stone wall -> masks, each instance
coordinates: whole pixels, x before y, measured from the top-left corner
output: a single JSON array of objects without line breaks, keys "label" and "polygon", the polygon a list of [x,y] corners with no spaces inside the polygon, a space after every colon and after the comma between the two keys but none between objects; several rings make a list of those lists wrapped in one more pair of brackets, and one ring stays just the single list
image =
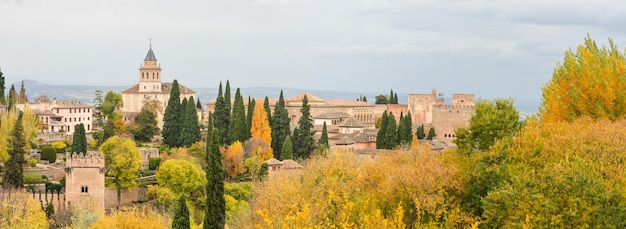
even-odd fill
[{"label": "stone wall", "polygon": [[[456,129],[460,127],[465,127],[469,126],[469,121],[471,117],[475,112],[475,106],[455,106],[444,105],[440,106],[433,106],[433,120],[432,124],[435,129],[436,137],[439,140],[446,143],[451,143],[456,136],[454,134]],[[427,130],[425,134],[428,134]]]},{"label": "stone wall", "polygon": [[[125,205],[144,200],[146,196],[147,192],[147,188],[143,187],[135,187],[132,189],[125,188],[121,190],[121,198],[120,204],[121,206]],[[117,205],[117,190],[114,188],[105,188],[105,209],[111,208],[115,208]]]}]

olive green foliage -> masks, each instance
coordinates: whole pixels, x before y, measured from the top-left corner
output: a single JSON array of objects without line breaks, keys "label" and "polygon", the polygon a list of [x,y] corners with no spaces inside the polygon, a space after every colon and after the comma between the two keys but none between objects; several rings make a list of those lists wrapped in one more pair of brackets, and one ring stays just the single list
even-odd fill
[{"label": "olive green foliage", "polygon": [[4,189],[21,188],[23,185],[23,168],[26,163],[25,154],[25,148],[26,143],[24,137],[24,132],[22,122],[22,115],[18,115],[18,117],[16,121],[13,129],[11,133],[11,139],[9,143],[9,154],[10,158],[4,165],[4,172],[2,181],[2,185]]},{"label": "olive green foliage", "polygon": [[156,178],[159,186],[170,189],[174,193],[177,195],[184,195],[191,200],[195,200],[204,195],[203,187],[206,182],[205,175],[199,165],[195,165],[186,160],[178,159],[169,159],[161,164],[156,174]]},{"label": "olive green foliage", "polygon": [[180,135],[182,130],[183,118],[181,115],[181,111],[185,109],[181,106],[180,97],[180,90],[179,85],[177,80],[174,80],[172,86],[169,99],[164,114],[164,119],[162,135],[164,144],[170,147],[178,147],[182,146]]},{"label": "olive green foliage", "polygon": [[56,161],[57,154],[57,150],[55,149],[51,146],[44,146],[41,150],[41,160],[46,160],[52,163]]},{"label": "olive green foliage", "polygon": [[85,128],[83,123],[79,123],[74,126],[75,131],[74,131],[72,143],[71,148],[71,152],[74,153],[81,153],[85,155],[87,151],[87,142],[86,137]]},{"label": "olive green foliage", "polygon": [[424,139],[426,135],[425,136],[425,132],[423,124],[422,124],[417,128],[416,133],[416,135],[418,139]]},{"label": "olive green foliage", "polygon": [[434,126],[430,128],[429,131],[427,138],[427,140],[433,140],[436,136],[436,134]]},{"label": "olive green foliage", "polygon": [[228,102],[222,94],[222,89],[221,82],[218,91],[218,96],[216,100],[215,107],[215,113],[213,114],[214,120],[214,125],[216,129],[217,127],[218,132],[219,140],[220,145],[226,145],[230,144],[229,133],[229,128],[231,120],[230,119],[231,113],[230,98]]},{"label": "olive green foliage", "polygon": [[280,155],[280,160],[293,159],[293,148],[290,135],[285,138],[285,140],[282,147],[282,151]]},{"label": "olive green foliage", "polygon": [[155,114],[150,111],[146,109],[142,109],[135,119],[135,122],[133,127],[130,131],[134,139],[141,142],[149,142],[152,138],[156,132],[157,128],[157,123]]},{"label": "olive green foliage", "polygon": [[321,136],[319,140],[318,141],[318,145],[324,147],[328,147],[329,145],[328,139],[327,126],[325,121],[324,120],[323,124]]},{"label": "olive green foliage", "polygon": [[274,157],[278,159],[282,157],[282,147],[287,137],[291,136],[290,121],[289,114],[285,107],[285,103],[283,95],[283,91],[281,90],[279,98],[274,108],[274,112],[271,117],[271,121],[270,123],[271,127],[272,141],[271,146],[273,150]]},{"label": "olive green foliage", "polygon": [[219,130],[213,129],[210,141],[207,146],[207,165],[206,178],[207,182],[206,187],[206,192],[207,196],[206,198],[205,217],[203,227],[206,229],[210,228],[217,229],[223,229],[226,221],[226,210],[224,194],[224,173],[221,158],[221,153],[219,148],[218,131]]},{"label": "olive green foliage", "polygon": [[160,164],[161,162],[161,158],[149,158],[149,170],[156,170]]},{"label": "olive green foliage", "polygon": [[174,217],[172,223],[172,229],[189,229],[190,227],[190,223],[189,210],[187,206],[187,202],[185,196],[181,195],[174,213]]},{"label": "olive green foliage", "polygon": [[382,95],[382,94],[375,97],[376,101],[375,99],[375,104],[388,104],[389,102],[389,100],[386,95]]},{"label": "olive green foliage", "polygon": [[312,128],[313,127],[311,117],[310,110],[310,106],[308,103],[308,99],[305,94],[302,101],[302,105],[300,110],[301,114],[298,124],[297,131],[294,130],[292,141],[294,148],[294,157],[304,159],[309,158],[314,146],[314,142]]}]

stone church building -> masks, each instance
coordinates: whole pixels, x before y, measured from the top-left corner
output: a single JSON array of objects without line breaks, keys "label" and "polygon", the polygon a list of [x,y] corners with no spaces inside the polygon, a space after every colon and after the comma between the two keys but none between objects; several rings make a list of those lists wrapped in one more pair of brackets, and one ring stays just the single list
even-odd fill
[{"label": "stone church building", "polygon": [[[161,67],[151,47],[151,45],[143,62],[139,69],[139,83],[121,92],[122,96],[123,104],[121,111],[124,117],[125,121],[132,121],[142,109],[144,102],[148,102],[154,100],[158,101],[164,111],[167,106],[172,85],[171,81],[167,83],[162,82]],[[180,96],[181,100],[192,96],[196,99],[196,92],[184,86],[179,82]],[[163,114],[161,111],[157,116],[157,125],[161,130],[163,126]]]}]

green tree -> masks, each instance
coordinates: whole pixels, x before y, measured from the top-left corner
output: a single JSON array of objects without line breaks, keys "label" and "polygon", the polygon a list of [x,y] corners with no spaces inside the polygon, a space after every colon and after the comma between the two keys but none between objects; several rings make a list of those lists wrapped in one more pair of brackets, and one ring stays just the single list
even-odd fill
[{"label": "green tree", "polygon": [[413,136],[412,131],[412,120],[410,112],[405,116],[403,116],[402,112],[401,115],[400,122],[398,126],[398,132],[399,140],[401,145],[407,145],[411,143],[412,137]]},{"label": "green tree", "polygon": [[388,100],[387,96],[381,94],[375,97],[376,101],[375,99],[375,104],[388,104],[389,102],[389,98]]},{"label": "green tree", "polygon": [[285,107],[285,103],[282,89],[280,93],[279,99],[275,105],[274,109],[274,113],[272,117],[272,121],[270,122],[272,134],[272,141],[271,146],[273,150],[275,158],[281,158],[282,148],[286,138],[291,135],[290,122],[289,114]]},{"label": "green tree", "polygon": [[294,159],[293,158],[293,149],[292,145],[291,138],[292,137],[288,136],[286,137],[281,149],[282,151],[280,154],[280,160]]},{"label": "green tree", "polygon": [[71,152],[74,153],[81,153],[85,155],[87,151],[87,143],[85,130],[84,125],[83,123],[79,123],[74,126],[73,141],[72,139]]},{"label": "green tree", "polygon": [[366,95],[365,97],[364,95],[361,100],[361,101],[366,102],[368,102],[367,99]]},{"label": "green tree", "polygon": [[424,139],[426,135],[425,134],[425,130],[423,124],[422,124],[417,128],[416,135],[418,139]]},{"label": "green tree", "polygon": [[118,110],[119,110],[119,108],[123,107],[123,102],[121,94],[116,93],[112,91],[108,91],[104,98],[104,99],[101,105],[100,104],[100,109],[103,115],[108,119],[113,119],[114,112]]},{"label": "green tree", "polygon": [[227,80],[224,93],[224,100],[226,103],[226,107],[227,105],[229,112],[232,108],[231,105],[232,103],[231,98],[230,85],[229,80]]},{"label": "green tree", "polygon": [[230,117],[231,113],[230,106],[230,101],[227,101],[225,97],[222,95],[221,86],[221,81],[219,86],[218,96],[215,103],[214,124],[218,131],[220,145],[228,145],[230,142],[229,135]]},{"label": "green tree", "polygon": [[256,102],[254,98],[249,97],[248,100],[248,104],[246,118],[246,123],[248,132],[247,133],[247,139],[251,137],[250,129],[251,129],[252,120],[254,113],[254,109],[256,105]]},{"label": "green tree", "polygon": [[155,175],[159,186],[167,188],[177,195],[182,195],[195,201],[204,195],[203,186],[206,184],[205,175],[199,166],[193,164],[187,160],[179,159],[169,159],[162,163]]},{"label": "green tree", "polygon": [[5,169],[3,176],[2,184],[3,188],[8,189],[17,189],[22,188],[23,184],[23,167],[26,163],[25,154],[25,149],[26,143],[24,137],[24,133],[22,121],[22,115],[18,115],[18,117],[16,121],[13,129],[11,133],[11,137],[9,150],[9,154],[10,158],[4,165]]},{"label": "green tree", "polygon": [[28,103],[28,98],[26,92],[24,80],[22,80],[21,83],[20,90],[17,101],[18,104],[24,104]]},{"label": "green tree", "polygon": [[433,140],[434,137],[435,139],[436,135],[434,126],[430,128],[429,131],[427,138],[427,140]]},{"label": "green tree", "polygon": [[182,111],[180,116],[183,116],[183,121],[181,131],[179,135],[180,141],[182,146],[186,147],[190,147],[192,144],[201,140],[200,126],[199,126],[197,113],[196,106],[194,102],[193,96],[188,100],[186,100],[186,103],[182,103],[181,106]]},{"label": "green tree", "polygon": [[0,68],[0,103],[4,105],[6,105],[5,94],[5,78]]},{"label": "green tree", "polygon": [[96,90],[95,92],[95,96],[93,102],[93,112],[92,112],[94,119],[94,125],[101,128],[103,125],[104,116],[102,112],[101,106],[103,102],[102,91],[100,90]]},{"label": "green tree", "polygon": [[199,98],[197,98],[196,107],[198,109],[202,110],[202,108],[203,110],[202,105],[200,101]]},{"label": "green tree", "polygon": [[117,190],[117,206],[119,207],[121,200],[121,189],[127,187],[131,188],[136,186],[137,173],[141,166],[141,154],[131,139],[125,138],[121,138],[117,136],[114,136],[110,138],[100,146],[99,151],[104,153],[105,161],[106,175],[112,177],[113,177],[113,183]]},{"label": "green tree", "polygon": [[44,146],[41,150],[41,160],[46,160],[52,163],[55,161],[56,161],[57,151],[56,149],[51,146]]},{"label": "green tree", "polygon": [[157,127],[157,123],[155,114],[150,111],[146,109],[142,109],[135,119],[135,126],[131,129],[131,133],[132,133],[135,140],[143,142],[149,142],[156,132]]},{"label": "green tree", "polygon": [[226,211],[224,195],[224,174],[221,159],[221,153],[219,148],[220,144],[218,138],[218,133],[216,129],[214,129],[211,135],[210,141],[208,141],[207,154],[207,165],[206,178],[207,182],[206,189],[207,196],[206,199],[205,216],[203,228],[208,229],[224,229],[226,218]]},{"label": "green tree", "polygon": [[318,144],[320,147],[324,147],[328,148],[329,147],[329,143],[327,130],[327,126],[325,121],[324,120],[321,136],[319,140],[318,139]]},{"label": "green tree", "polygon": [[381,123],[377,133],[376,146],[377,149],[387,149],[388,145],[386,134],[387,132],[389,119],[388,118],[387,110],[385,110],[381,118],[380,117]]},{"label": "green tree", "polygon": [[186,199],[184,195],[181,195],[174,213],[174,217],[172,223],[172,229],[188,229],[190,228],[190,224],[189,211],[187,206]]},{"label": "green tree", "polygon": [[572,121],[579,117],[586,116],[594,118],[606,118],[613,120],[623,118],[626,114],[626,78],[622,77],[626,74],[626,59],[624,55],[614,43],[612,39],[609,39],[609,46],[598,47],[588,34],[583,44],[578,46],[575,51],[570,49],[565,54],[563,62],[555,68],[552,78],[542,89],[542,101],[539,114],[542,121]]},{"label": "green tree", "polygon": [[386,145],[385,149],[393,149],[398,146],[399,142],[398,139],[397,123],[395,117],[391,111],[387,117],[387,119],[388,119],[384,137],[385,139]]},{"label": "green tree", "polygon": [[243,142],[248,138],[249,130],[246,129],[248,126],[246,122],[245,109],[243,101],[243,97],[241,95],[240,90],[241,89],[237,88],[235,95],[232,114],[231,125],[231,130],[230,135],[231,134],[230,140],[234,142],[238,141]]},{"label": "green tree", "polygon": [[267,114],[268,121],[270,122],[270,126],[271,124],[271,111],[269,102],[269,98],[266,96],[265,96],[263,105],[264,109]]},{"label": "green tree", "polygon": [[391,89],[390,94],[388,98],[389,98],[388,100],[388,104],[395,104],[394,95],[393,89]]},{"label": "green tree", "polygon": [[12,84],[10,88],[8,97],[7,106],[7,110],[13,110],[17,101],[17,93],[13,84]]},{"label": "green tree", "polygon": [[293,141],[294,147],[294,156],[297,158],[301,158],[306,159],[310,157],[310,153],[312,152],[314,140],[313,139],[313,134],[311,131],[312,126],[312,121],[310,117],[310,106],[308,103],[308,99],[305,94],[302,101],[302,106],[300,110],[302,115],[298,122],[298,131],[294,133]]},{"label": "green tree", "polygon": [[453,141],[457,146],[459,151],[469,154],[478,151],[488,150],[496,141],[506,137],[510,137],[517,133],[521,127],[521,122],[519,122],[519,113],[515,107],[512,99],[497,98],[493,100],[479,100],[476,104],[476,113],[471,117],[469,127],[465,128],[458,128],[455,132],[456,139]]},{"label": "green tree", "polygon": [[164,115],[164,120],[162,136],[163,138],[163,143],[171,147],[180,147],[182,144],[180,137],[181,132],[182,128],[182,123],[181,110],[183,110],[180,101],[180,91],[178,81],[174,80],[171,88],[170,95]]}]

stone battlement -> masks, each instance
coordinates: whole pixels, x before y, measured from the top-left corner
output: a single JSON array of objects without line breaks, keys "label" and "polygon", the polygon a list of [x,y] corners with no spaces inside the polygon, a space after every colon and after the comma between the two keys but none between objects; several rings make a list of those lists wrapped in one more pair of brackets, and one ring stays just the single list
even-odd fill
[{"label": "stone battlement", "polygon": [[443,104],[441,105],[433,105],[433,108],[446,109],[462,109],[469,108],[473,109],[476,107],[472,105],[447,105]]},{"label": "stone battlement", "polygon": [[66,159],[66,168],[71,167],[94,167],[103,168],[105,164],[105,160],[103,156],[100,152],[94,151],[90,151],[84,156],[80,153],[71,153],[73,154],[68,153]]}]

